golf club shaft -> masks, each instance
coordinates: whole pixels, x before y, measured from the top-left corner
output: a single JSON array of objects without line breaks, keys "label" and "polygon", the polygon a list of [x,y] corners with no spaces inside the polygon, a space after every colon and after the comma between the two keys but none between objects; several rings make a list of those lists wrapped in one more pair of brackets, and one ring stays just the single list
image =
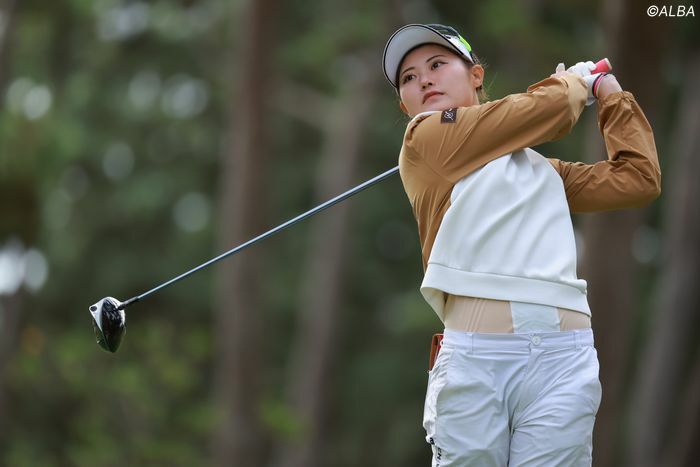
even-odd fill
[{"label": "golf club shaft", "polygon": [[397,166],[357,186],[290,220],[232,249],[227,251],[216,257],[198,266],[155,287],[150,290],[121,303],[118,309],[122,310],[131,304],[141,300],[146,297],[205,268],[262,240],[293,225],[298,222],[319,212],[385,179],[399,171],[399,167]]},{"label": "golf club shaft", "polygon": [[[398,172],[399,168],[398,166],[381,174],[304,213],[226,252],[164,283],[157,286],[150,290],[121,303],[117,309],[122,310],[131,304],[141,300],[149,295],[185,278],[192,274],[244,249],[274,234],[343,200],[373,185]],[[596,69],[592,72],[606,72],[611,71],[612,67],[608,59],[604,58],[596,62]]]}]

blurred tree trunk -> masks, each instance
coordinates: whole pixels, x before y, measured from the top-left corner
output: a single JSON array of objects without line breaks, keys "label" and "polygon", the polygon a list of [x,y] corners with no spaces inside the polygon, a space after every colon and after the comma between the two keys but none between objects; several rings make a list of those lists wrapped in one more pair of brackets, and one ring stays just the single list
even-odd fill
[{"label": "blurred tree trunk", "polygon": [[[338,323],[343,307],[343,287],[349,224],[350,204],[345,202],[333,207],[314,221],[309,242],[299,306],[299,322],[293,346],[289,374],[287,380],[288,398],[301,427],[300,436],[283,443],[274,464],[281,467],[318,467],[330,464],[323,460],[330,432],[328,417],[332,388],[333,363],[340,334]],[[362,131],[367,120],[375,88],[375,80],[370,80],[372,63],[366,60],[353,59],[351,70],[355,77],[346,87],[338,98],[328,102],[326,108],[316,110],[323,118],[324,149],[316,183],[317,204],[325,201],[352,187],[357,181],[356,170],[361,154]]]},{"label": "blurred tree trunk", "polygon": [[8,403],[6,386],[8,369],[17,351],[19,336],[22,306],[24,301],[25,293],[21,288],[17,292],[12,295],[5,297],[0,296],[0,452],[2,452],[6,433],[8,429],[8,422],[12,419],[9,407],[12,405]]},{"label": "blurred tree trunk", "polygon": [[697,460],[700,455],[700,446],[697,442],[700,437],[700,358],[695,358],[695,365],[689,376],[690,382],[686,385],[685,398],[683,403],[677,412],[680,414],[678,426],[677,435],[669,447],[667,458],[663,465],[667,466],[694,467],[697,465]]},{"label": "blurred tree trunk", "polygon": [[[698,325],[700,321],[700,289],[697,284],[700,273],[700,187],[697,182],[700,171],[700,113],[700,91],[697,84],[700,80],[700,51],[696,50],[685,75],[685,84],[681,94],[676,133],[671,139],[673,164],[671,174],[667,176],[664,210],[664,261],[656,297],[656,312],[653,318],[647,346],[640,354],[639,367],[632,407],[631,439],[628,465],[639,467],[652,466],[690,465],[691,460],[697,465],[700,406],[698,395],[700,380],[700,365],[698,361]],[[696,362],[689,361],[694,355]],[[683,394],[687,400],[682,402]]]},{"label": "blurred tree trunk", "polygon": [[[215,373],[216,396],[221,408],[221,425],[214,439],[214,464],[222,466],[241,465],[262,466],[263,448],[263,432],[259,417],[261,384],[261,322],[262,302],[259,281],[261,250],[250,249],[240,253],[219,265],[215,329],[217,357]],[[265,132],[269,69],[274,55],[273,17],[276,10],[276,0],[257,0],[249,3],[241,34],[236,38],[243,47],[235,64],[237,91],[230,105],[232,124],[229,139],[229,148],[222,154],[220,186],[219,237],[221,250],[228,249],[258,235],[265,230],[263,210],[269,185],[265,183],[267,170],[267,153]]]},{"label": "blurred tree trunk", "polygon": [[[614,466],[621,435],[621,424],[626,371],[630,354],[631,333],[639,315],[641,302],[638,298],[637,264],[632,255],[631,247],[635,234],[648,217],[649,209],[636,209],[588,215],[584,218],[583,231],[586,254],[582,265],[583,277],[588,281],[589,301],[593,315],[593,324],[600,363],[600,377],[603,387],[603,396],[594,431],[594,466]],[[632,92],[655,130],[655,122],[661,97],[661,65],[666,38],[658,36],[663,23],[649,20],[644,9],[632,0],[617,0],[604,3],[603,16],[608,54],[613,64],[615,74],[623,89]],[[588,161],[593,162],[608,158],[598,128],[591,125],[589,131]]]},{"label": "blurred tree trunk", "polygon": [[[0,83],[0,90],[4,90],[6,81],[9,76],[8,70],[9,66],[9,61],[8,52],[11,48],[11,43],[12,33],[14,29],[16,13],[16,0],[0,0]],[[0,108],[2,108],[1,103]]]},{"label": "blurred tree trunk", "polygon": [[[20,325],[22,305],[25,294],[20,288],[16,293],[5,297],[0,296],[0,451],[2,453],[9,416],[6,385],[8,368],[16,352]],[[26,207],[24,203],[10,202],[11,194],[16,198],[19,191],[20,199],[24,200],[24,194],[28,192],[31,198],[33,191],[30,183],[25,183],[25,179],[17,180],[12,180],[8,171],[9,161],[3,160],[10,155],[0,152],[0,210],[3,214],[3,225],[0,229],[0,242],[4,243],[7,235],[12,235],[14,226],[21,225],[36,227],[36,223],[30,220],[36,211],[30,210],[17,209],[16,206]],[[5,0],[0,2],[0,18],[2,22],[0,29],[0,95],[5,95],[5,84],[9,77],[9,71],[10,61],[9,57],[16,16],[16,0]],[[19,184],[23,190],[14,191]],[[7,219],[11,216],[12,220]]]}]

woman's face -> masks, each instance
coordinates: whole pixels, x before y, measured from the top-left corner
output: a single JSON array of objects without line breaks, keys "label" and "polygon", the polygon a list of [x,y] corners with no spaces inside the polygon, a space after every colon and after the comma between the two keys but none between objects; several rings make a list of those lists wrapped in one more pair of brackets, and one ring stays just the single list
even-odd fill
[{"label": "woman's face", "polygon": [[399,77],[399,92],[402,110],[412,117],[422,112],[433,110],[445,110],[458,107],[467,107],[479,103],[476,89],[483,83],[484,69],[479,65],[475,65],[470,68],[464,60],[444,47],[433,44],[426,44],[415,49],[406,55],[401,65]]}]

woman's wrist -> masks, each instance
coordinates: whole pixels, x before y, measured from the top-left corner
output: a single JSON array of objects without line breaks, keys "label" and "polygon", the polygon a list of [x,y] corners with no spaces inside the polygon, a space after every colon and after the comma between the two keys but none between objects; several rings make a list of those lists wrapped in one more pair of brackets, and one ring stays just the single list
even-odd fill
[{"label": "woman's wrist", "polygon": [[617,81],[614,75],[608,74],[601,78],[601,82],[598,84],[597,93],[597,97],[599,100],[611,94],[623,91],[620,85]]}]

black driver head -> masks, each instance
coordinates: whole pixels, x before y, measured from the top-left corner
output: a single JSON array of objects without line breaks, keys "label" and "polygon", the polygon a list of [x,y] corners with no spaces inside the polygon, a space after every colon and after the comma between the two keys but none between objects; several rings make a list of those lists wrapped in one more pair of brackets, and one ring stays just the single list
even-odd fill
[{"label": "black driver head", "polygon": [[111,297],[106,297],[90,307],[90,312],[93,318],[93,328],[99,345],[104,349],[111,352],[116,352],[120,344],[125,331],[125,311],[117,309],[121,304],[119,301]]}]

